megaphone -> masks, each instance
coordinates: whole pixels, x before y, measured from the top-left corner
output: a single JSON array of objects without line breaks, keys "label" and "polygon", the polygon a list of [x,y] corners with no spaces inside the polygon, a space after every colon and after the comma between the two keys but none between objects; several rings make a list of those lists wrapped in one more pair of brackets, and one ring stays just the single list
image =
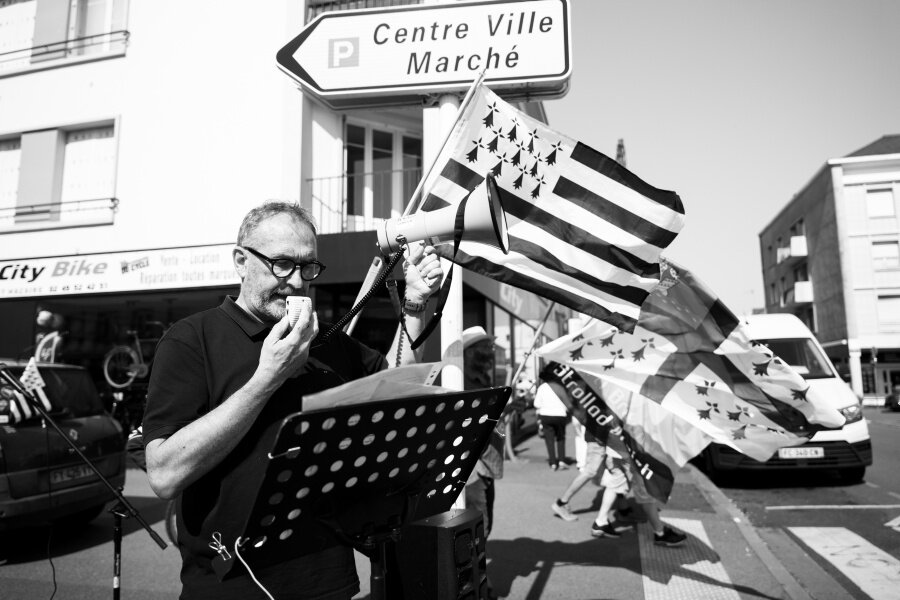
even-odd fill
[{"label": "megaphone", "polygon": [[[505,254],[509,252],[509,239],[506,218],[503,208],[501,194],[492,173],[464,199],[462,237],[463,241],[483,243],[499,248]],[[435,211],[421,212],[386,220],[377,229],[378,244],[383,254],[388,255],[401,249],[398,238],[408,243],[425,240],[432,245],[453,240],[456,225],[458,206],[449,206]]]}]

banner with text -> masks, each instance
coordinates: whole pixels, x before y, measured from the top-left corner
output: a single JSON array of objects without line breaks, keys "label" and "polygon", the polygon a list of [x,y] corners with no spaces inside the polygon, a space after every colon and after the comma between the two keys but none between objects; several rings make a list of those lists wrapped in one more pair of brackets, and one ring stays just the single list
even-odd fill
[{"label": "banner with text", "polygon": [[231,255],[234,244],[202,246],[11,260],[0,260],[0,299],[63,295],[125,292],[238,285],[240,281],[234,269]]}]

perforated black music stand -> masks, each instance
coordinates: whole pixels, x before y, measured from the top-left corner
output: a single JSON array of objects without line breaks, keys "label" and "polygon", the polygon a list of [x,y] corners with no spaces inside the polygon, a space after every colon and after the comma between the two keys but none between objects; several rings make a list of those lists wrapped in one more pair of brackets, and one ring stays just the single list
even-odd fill
[{"label": "perforated black music stand", "polygon": [[371,560],[371,598],[386,598],[386,546],[399,538],[399,530],[404,524],[448,511],[463,489],[511,394],[509,386],[461,392],[418,396],[294,414],[284,419],[269,457],[267,470],[242,536],[246,543],[242,552],[249,564],[262,566],[276,564],[314,550],[304,545],[303,521],[317,518]]}]

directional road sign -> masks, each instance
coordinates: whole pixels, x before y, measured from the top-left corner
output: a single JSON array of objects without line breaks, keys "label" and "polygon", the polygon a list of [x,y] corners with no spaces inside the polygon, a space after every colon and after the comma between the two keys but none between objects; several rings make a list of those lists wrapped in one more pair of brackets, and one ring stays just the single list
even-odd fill
[{"label": "directional road sign", "polygon": [[569,0],[520,0],[429,4],[322,13],[277,53],[278,65],[301,84],[303,88],[334,108],[395,105],[419,103],[423,95],[466,90],[480,72],[485,71],[485,82],[496,92],[508,98],[557,97],[566,93],[571,69]]}]

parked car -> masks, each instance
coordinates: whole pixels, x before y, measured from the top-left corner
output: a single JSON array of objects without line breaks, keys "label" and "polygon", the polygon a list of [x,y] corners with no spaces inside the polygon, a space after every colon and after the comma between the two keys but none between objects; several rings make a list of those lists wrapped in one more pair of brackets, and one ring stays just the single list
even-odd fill
[{"label": "parked car", "polygon": [[856,482],[863,479],[867,466],[872,464],[872,446],[866,422],[863,416],[861,401],[840,377],[811,331],[793,314],[762,314],[745,317],[750,338],[766,345],[772,352],[791,366],[806,380],[810,387],[807,397],[814,402],[827,403],[839,410],[847,420],[843,428],[817,432],[808,442],[800,446],[781,448],[775,456],[764,462],[759,462],[725,445],[714,443],[709,445],[695,461],[713,477],[743,471],[836,469],[845,482]]},{"label": "parked car", "polygon": [[[44,427],[40,415],[13,423],[9,417],[9,404],[16,398],[12,387],[5,379],[0,379],[0,400],[8,421],[0,426],[0,530],[22,527],[49,521],[87,522],[98,516],[114,495],[51,426]],[[94,383],[86,370],[77,366],[38,362],[38,370],[46,385],[44,390],[53,408],[48,414],[83,454],[95,464],[106,479],[118,488],[124,487],[126,472],[125,436],[120,425],[105,411]],[[14,377],[21,376],[26,362],[4,361]]]}]

